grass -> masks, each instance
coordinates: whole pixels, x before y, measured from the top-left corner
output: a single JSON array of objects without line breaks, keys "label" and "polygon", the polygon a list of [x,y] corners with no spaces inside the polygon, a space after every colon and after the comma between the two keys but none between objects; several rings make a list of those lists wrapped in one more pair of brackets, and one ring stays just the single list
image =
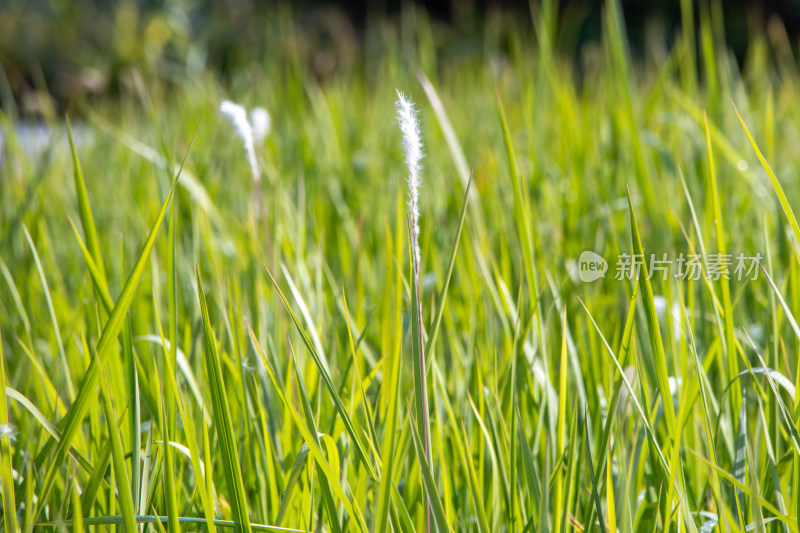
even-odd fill
[{"label": "grass", "polygon": [[[721,6],[713,1],[697,9],[682,1],[684,27],[669,46],[657,38],[631,52],[618,4],[605,5],[601,41],[571,51],[548,1],[526,19],[500,12],[489,12],[479,33],[444,28],[419,10],[405,9],[399,21],[372,21],[367,30],[368,47],[339,56],[335,75],[320,76],[293,20],[282,8],[263,31],[272,52],[225,81],[198,70],[168,80],[147,78],[119,98],[76,102],[72,122],[50,115],[51,143],[33,155],[16,132],[24,117],[0,111],[5,142],[0,161],[0,480],[5,532],[78,528],[135,531],[536,531],[800,531],[800,329],[794,314],[800,307],[800,232],[792,210],[800,203],[797,157],[800,73],[788,39],[777,21],[767,31],[754,22],[747,55],[740,67],[723,41]],[[395,113],[396,88],[416,102],[425,152],[419,200],[419,269],[409,242],[405,155]],[[271,112],[271,133],[254,147],[261,179],[257,181],[233,127],[217,110],[225,98]],[[699,280],[664,278],[648,261],[633,278],[616,267],[618,255],[699,254]],[[604,279],[581,282],[575,259],[589,249],[609,261]],[[733,271],[737,254],[762,257],[761,266],[738,280]],[[731,279],[713,277],[713,254],[731,254]],[[418,383],[426,383],[427,414],[420,407]]]}]

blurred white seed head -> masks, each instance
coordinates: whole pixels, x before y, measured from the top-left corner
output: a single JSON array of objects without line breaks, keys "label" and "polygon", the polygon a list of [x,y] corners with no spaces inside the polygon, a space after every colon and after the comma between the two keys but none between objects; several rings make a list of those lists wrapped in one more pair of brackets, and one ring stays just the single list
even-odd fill
[{"label": "blurred white seed head", "polygon": [[257,161],[255,153],[253,128],[248,120],[247,113],[244,107],[231,101],[226,100],[221,103],[220,110],[221,114],[227,118],[235,128],[237,134],[242,141],[247,155],[253,176],[253,181],[260,182],[260,175]]},{"label": "blurred white seed head", "polygon": [[253,134],[255,143],[262,143],[269,133],[271,126],[271,118],[267,110],[262,107],[256,107],[250,111],[250,122],[252,126]]},{"label": "blurred white seed head", "polygon": [[403,137],[403,143],[408,171],[409,200],[408,205],[411,217],[411,236],[415,262],[415,268],[418,274],[420,260],[419,235],[419,189],[421,182],[420,172],[421,168],[420,162],[423,156],[420,131],[416,110],[413,103],[400,92],[396,90],[398,98],[396,104],[397,117]]},{"label": "blurred white seed head", "polygon": [[9,438],[13,440],[17,433],[14,427],[10,425],[0,425],[0,441],[4,438]]}]

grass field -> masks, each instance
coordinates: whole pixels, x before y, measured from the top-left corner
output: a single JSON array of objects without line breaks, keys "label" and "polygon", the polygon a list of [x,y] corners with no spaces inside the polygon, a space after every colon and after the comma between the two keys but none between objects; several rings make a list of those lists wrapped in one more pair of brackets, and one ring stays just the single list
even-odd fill
[{"label": "grass field", "polygon": [[[143,75],[121,96],[85,101],[73,119],[74,145],[63,116],[45,115],[51,143],[32,149],[19,134],[24,121],[8,109],[0,114],[0,334],[0,478],[5,532],[87,528],[132,531],[509,531],[800,531],[800,326],[800,228],[791,209],[800,207],[800,72],[795,47],[776,20],[754,32],[741,67],[724,43],[720,4],[684,11],[684,33],[630,51],[618,5],[612,1],[604,9],[602,40],[570,58],[556,51],[558,30],[550,3],[527,18],[494,12],[472,36],[456,36],[417,10],[370,30],[363,49],[339,57],[334,75],[316,76],[300,27],[278,16],[272,34],[277,60],[257,61],[225,82],[202,70],[168,80]],[[419,268],[414,268],[406,160],[395,105],[398,89],[416,103],[424,155],[419,193]],[[270,111],[271,129],[253,145],[260,181],[254,181],[242,140],[219,106],[226,99]],[[608,261],[604,277],[587,282],[582,252],[591,251]],[[621,267],[636,253],[646,259],[637,274]],[[696,277],[680,275],[680,258],[692,256]],[[649,254],[672,261],[664,277]],[[756,258],[745,273],[735,269],[741,257]],[[717,269],[728,256],[729,279]]]}]

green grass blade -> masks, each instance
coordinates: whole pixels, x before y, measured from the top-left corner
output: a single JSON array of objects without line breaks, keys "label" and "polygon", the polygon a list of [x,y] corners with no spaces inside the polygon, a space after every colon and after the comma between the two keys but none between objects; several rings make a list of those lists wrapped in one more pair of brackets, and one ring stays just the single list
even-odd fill
[{"label": "green grass blade", "polygon": [[472,172],[471,170],[466,186],[466,190],[461,210],[455,238],[451,252],[446,274],[438,298],[437,308],[433,320],[427,347],[426,365],[430,367],[433,357],[434,349],[436,342],[446,301],[447,294],[455,263],[460,240],[466,216],[468,200],[472,182]]},{"label": "green grass blade", "polygon": [[[317,428],[310,402],[302,376],[298,367],[294,352],[290,344],[289,348],[291,353],[293,366],[295,371],[296,384],[300,393],[300,397],[306,424],[312,435],[315,439],[315,444],[322,449],[320,434]],[[329,526],[333,532],[337,533],[341,531],[341,527],[339,523],[336,506],[334,502],[329,483],[323,473],[320,477],[320,484],[322,488],[322,496],[329,520]],[[338,468],[332,468],[334,475],[338,475]]]},{"label": "green grass blade", "polygon": [[71,493],[73,513],[73,520],[74,530],[79,531],[83,531],[83,511],[81,506],[80,489],[79,491],[78,481],[73,477],[70,484],[72,490]]},{"label": "green grass blade", "polygon": [[324,474],[330,483],[332,490],[340,500],[348,514],[354,518],[360,530],[366,532],[367,528],[359,508],[351,503],[339,481],[338,475],[333,472],[328,462],[309,429],[305,425],[301,416],[290,402],[280,385],[273,369],[256,338],[252,329],[248,325],[248,331],[253,346],[265,367],[279,397],[304,439],[309,448],[309,452],[316,463],[321,467]]},{"label": "green grass blade", "polygon": [[[157,305],[157,300],[154,295],[153,301],[154,305],[154,316],[162,342],[162,354],[164,358],[164,364],[162,380],[158,385],[159,415],[159,427],[163,444],[171,442],[174,432],[171,426],[167,409],[172,410],[174,400],[172,383],[175,377],[171,375],[172,369],[170,352],[167,351]],[[178,507],[178,501],[175,483],[174,454],[171,446],[163,445],[163,454],[162,469],[163,493],[169,521],[169,530],[176,533],[180,533],[180,525],[177,519],[179,514]],[[175,349],[174,341],[169,347]]]},{"label": "green grass blade", "polygon": [[669,376],[667,369],[666,358],[656,311],[652,286],[648,275],[647,264],[634,212],[632,199],[628,190],[628,200],[631,220],[630,221],[634,252],[639,257],[643,259],[638,274],[640,287],[642,292],[650,342],[656,370],[657,381],[664,410],[668,433],[673,441],[676,440],[678,431],[673,403],[668,380]]},{"label": "green grass blade", "polygon": [[137,528],[129,475],[125,463],[125,456],[122,446],[122,440],[117,425],[117,420],[112,400],[108,377],[106,375],[102,381],[103,390],[101,395],[103,399],[103,409],[110,437],[112,461],[122,516],[122,524],[126,533],[137,533]]},{"label": "green grass blade", "polygon": [[97,267],[103,278],[105,278],[105,272],[99,239],[89,200],[83,173],[74,140],[70,120],[66,117],[67,128],[74,169],[74,183],[78,199],[78,205],[81,221],[83,227],[88,249]]},{"label": "green grass blade", "polygon": [[275,521],[275,525],[280,526],[286,511],[292,499],[293,492],[302,471],[306,464],[310,449],[307,444],[303,444],[295,459],[284,491],[282,495],[277,517]]},{"label": "green grass blade", "polygon": [[46,472],[33,517],[33,522],[29,522],[29,530],[33,527],[32,523],[37,520],[47,501],[58,471],[63,463],[72,441],[90,406],[89,403],[97,385],[106,359],[111,352],[112,344],[117,337],[124,323],[124,318],[133,301],[134,296],[162,222],[175,190],[177,177],[171,187],[169,194],[164,202],[121,293],[109,316],[96,349],[96,357],[92,361],[76,398],[66,416],[63,426],[62,438],[59,442],[51,462]]},{"label": "green grass blade", "polygon": [[222,374],[222,368],[217,349],[215,337],[211,325],[205,296],[199,272],[197,272],[197,283],[204,336],[204,350],[214,413],[215,426],[218,434],[222,462],[230,498],[237,533],[249,533],[251,530],[246,498],[237,448],[237,441],[234,434],[229,405]]},{"label": "green grass blade", "polygon": [[[727,276],[722,276],[719,281],[721,288],[723,312],[724,316],[725,347],[727,363],[728,377],[729,382],[738,372],[738,363],[735,345],[735,336],[733,318],[733,308],[730,295],[730,285]],[[714,211],[714,216],[718,253],[722,255],[726,254],[725,236],[718,188],[709,126],[707,118],[704,112],[705,133],[709,162],[709,174],[711,185],[711,193]],[[740,388],[736,386],[731,390],[731,413],[739,412],[742,399],[742,394]]]},{"label": "green grass blade", "polygon": [[8,435],[4,432],[3,436],[0,436],[0,483],[2,487],[2,507],[4,511],[4,533],[16,533],[18,529],[16,512],[17,508],[15,500],[14,483],[12,473],[12,459],[8,413],[5,371],[5,361],[2,348],[2,340],[0,337],[0,427],[8,429]]},{"label": "green grass blade", "polygon": [[[565,440],[566,434],[565,423],[567,404],[567,335],[566,324],[567,318],[565,306],[563,314],[561,351],[559,377],[559,394],[558,409],[556,429],[556,454],[559,455],[563,453],[565,446]],[[563,468],[557,466],[556,476],[553,521],[553,532],[561,533],[561,518],[564,502],[563,486],[565,482],[563,472]]]},{"label": "green grass blade", "polygon": [[[433,475],[427,460],[425,459],[423,443],[418,431],[413,422],[409,420],[409,426],[411,430],[415,452],[418,462],[423,483],[425,487],[425,493],[430,503],[431,511],[436,527],[439,532],[450,532],[446,519],[444,508],[438,493]],[[408,406],[408,413],[412,412],[410,406]]]},{"label": "green grass blade", "polygon": [[745,133],[752,146],[761,165],[767,174],[775,192],[785,216],[791,227],[795,239],[794,249],[796,254],[800,257],[800,250],[796,247],[800,245],[800,228],[786,196],[776,176],[771,167],[762,154],[756,142],[753,138],[749,130],[735,105],[730,101]]},{"label": "green grass blade", "polygon": [[462,424],[461,436],[463,436],[463,445],[464,461],[467,467],[468,479],[468,483],[474,506],[477,513],[477,518],[478,530],[482,533],[489,533],[491,530],[489,526],[486,513],[482,499],[484,494],[481,494],[476,472],[475,471],[472,459],[472,454],[469,447],[469,439]]},{"label": "green grass blade", "polygon": [[266,270],[284,306],[301,336],[310,354],[320,373],[322,380],[326,387],[348,432],[356,447],[357,455],[366,468],[371,480],[377,482],[378,478],[349,414],[325,365],[318,355],[314,345],[306,333],[279,286],[269,270]]},{"label": "green grass blade", "polygon": [[32,239],[25,225],[23,223],[23,231],[28,242],[44,289],[45,297],[53,327],[64,373],[64,380],[66,383],[70,399],[75,397],[74,385],[72,382],[71,374],[65,352],[61,336],[60,328],[57,320],[48,283],[38,254]]}]

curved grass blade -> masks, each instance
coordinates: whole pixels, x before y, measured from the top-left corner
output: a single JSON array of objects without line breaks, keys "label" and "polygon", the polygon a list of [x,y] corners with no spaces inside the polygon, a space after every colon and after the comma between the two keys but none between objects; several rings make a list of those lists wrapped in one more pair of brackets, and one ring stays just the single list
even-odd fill
[{"label": "curved grass blade", "polygon": [[281,525],[285,513],[292,498],[294,488],[302,470],[306,465],[310,449],[308,444],[304,443],[296,456],[284,491],[281,500],[277,516],[275,522],[277,526]]},{"label": "curved grass blade", "polygon": [[758,159],[768,176],[782,208],[785,216],[791,227],[795,239],[794,244],[795,253],[800,257],[800,251],[797,246],[800,246],[800,228],[786,196],[778,180],[771,167],[764,157],[735,105],[731,100],[731,103],[744,131],[754,150]]},{"label": "curved grass blade", "polygon": [[[33,402],[18,391],[9,387],[5,387],[6,398],[14,400],[27,410],[34,418],[51,436],[57,442],[61,440],[61,434],[58,429],[39,409]],[[88,471],[92,471],[92,466],[87,459],[74,448],[70,447],[69,453],[84,470]]]},{"label": "curved grass blade", "polygon": [[31,531],[46,504],[51,490],[55,482],[57,473],[64,461],[72,441],[90,406],[89,403],[100,377],[106,359],[110,353],[112,344],[119,334],[143,273],[169,204],[172,199],[179,176],[173,181],[170,191],[159,212],[130,275],[129,275],[120,295],[109,316],[96,349],[96,356],[92,361],[77,396],[65,418],[62,435],[51,462],[47,470],[33,515],[32,521],[28,523],[27,531]]}]

